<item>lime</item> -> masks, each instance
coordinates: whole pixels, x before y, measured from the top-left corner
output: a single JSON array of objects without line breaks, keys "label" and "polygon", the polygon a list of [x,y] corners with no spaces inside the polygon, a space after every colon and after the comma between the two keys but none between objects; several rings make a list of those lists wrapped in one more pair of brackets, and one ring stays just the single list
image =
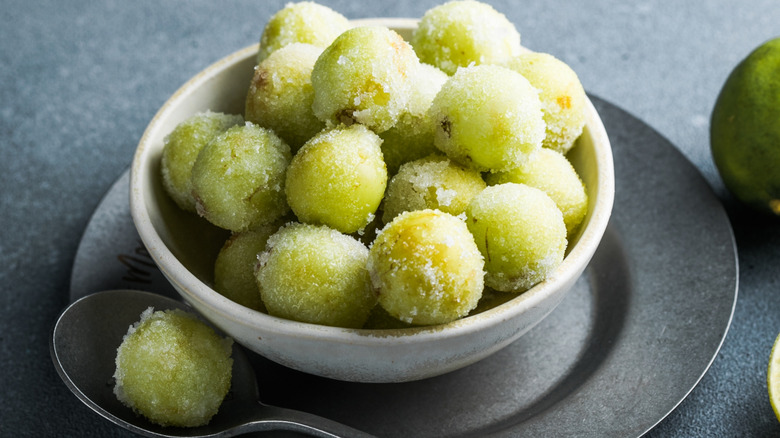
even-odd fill
[{"label": "lime", "polygon": [[768,391],[771,405],[779,421],[780,421],[780,334],[776,339],[770,354],[770,359],[768,367],[767,380]]},{"label": "lime", "polygon": [[739,200],[758,209],[780,215],[780,37],[764,42],[736,66],[727,79],[717,99],[712,113],[710,134],[711,150],[717,168],[726,186]]}]

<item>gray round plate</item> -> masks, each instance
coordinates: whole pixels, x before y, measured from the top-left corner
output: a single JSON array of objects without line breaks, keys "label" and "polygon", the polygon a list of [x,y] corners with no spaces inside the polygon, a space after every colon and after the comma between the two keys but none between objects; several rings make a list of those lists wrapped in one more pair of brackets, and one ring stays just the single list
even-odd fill
[{"label": "gray round plate", "polygon": [[[665,139],[638,119],[594,96],[593,101],[604,122],[613,147],[617,189],[612,219],[594,259],[569,295],[551,315],[515,343],[479,363],[439,377],[404,384],[356,384],[325,379],[294,371],[253,355],[264,402],[313,412],[384,437],[399,436],[640,436],[657,424],[688,395],[712,363],[728,330],[736,301],[738,269],[733,233],[723,207],[696,169]],[[102,289],[135,288],[175,296],[175,292],[153,265],[136,233],[129,213],[127,173],[108,192],[85,231],[72,271],[71,300]]]}]

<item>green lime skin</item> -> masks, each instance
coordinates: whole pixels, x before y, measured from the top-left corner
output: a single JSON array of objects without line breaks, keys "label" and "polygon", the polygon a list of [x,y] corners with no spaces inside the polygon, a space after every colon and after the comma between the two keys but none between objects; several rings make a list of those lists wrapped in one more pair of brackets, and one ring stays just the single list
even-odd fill
[{"label": "green lime skin", "polygon": [[715,164],[726,186],[737,199],[761,211],[780,216],[780,37],[768,41],[757,48],[736,66],[726,81],[716,101],[711,118],[711,150]]}]

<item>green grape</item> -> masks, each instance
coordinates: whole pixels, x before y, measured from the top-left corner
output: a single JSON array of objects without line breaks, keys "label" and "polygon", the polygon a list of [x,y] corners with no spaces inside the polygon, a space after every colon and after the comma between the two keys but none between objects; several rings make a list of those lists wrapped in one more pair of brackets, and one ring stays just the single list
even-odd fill
[{"label": "green grape", "polygon": [[473,197],[484,189],[486,185],[479,172],[459,166],[444,156],[438,154],[404,164],[399,171],[389,182],[384,201],[383,221],[387,223],[404,211],[435,209],[457,216],[463,214],[467,206]]},{"label": "green grape", "polygon": [[565,226],[562,214],[552,199],[541,190],[522,184],[506,183],[488,187],[473,198],[466,211],[466,223],[480,251],[485,258],[485,284],[499,291],[510,292],[522,292],[548,277],[559,265],[562,261],[567,244]]},{"label": "green grape", "polygon": [[489,65],[462,68],[444,84],[434,100],[431,109],[436,128],[434,140],[436,147],[460,164],[481,171],[503,171],[516,167],[524,161],[530,153],[541,147],[546,132],[537,90],[520,74],[504,67]]},{"label": "green grape", "polygon": [[346,31],[336,38],[332,44],[325,49],[315,64],[311,77],[315,95],[313,105],[314,115],[331,125],[361,123],[378,133],[385,131],[394,125],[407,106],[410,96],[412,73],[419,62],[410,45],[395,32],[380,26],[356,27]]},{"label": "green grape", "polygon": [[544,191],[556,204],[562,213],[568,236],[572,236],[582,222],[588,211],[588,199],[584,184],[569,161],[560,153],[548,148],[542,148],[531,155],[528,161],[518,168],[505,172],[490,174],[485,178],[490,185],[500,184],[509,182],[525,184]]},{"label": "green grape", "polygon": [[507,67],[520,73],[536,88],[540,91],[539,95],[542,105],[543,116],[546,124],[546,135],[543,142],[543,146],[565,154],[573,145],[582,132],[585,122],[586,94],[577,75],[568,65],[549,54],[541,53],[526,53],[513,58],[506,63]]},{"label": "green grape", "polygon": [[376,297],[371,290],[365,265],[368,254],[367,248],[357,240],[325,226],[292,223],[282,228],[268,239],[266,250],[259,257],[256,276],[263,301],[270,315],[303,322],[349,328],[361,328],[376,303]]},{"label": "green grape", "polygon": [[324,49],[339,35],[350,27],[349,21],[341,14],[325,6],[312,2],[299,2],[288,4],[272,16],[263,31],[260,41],[257,63],[261,62],[276,50],[293,43],[307,43]]},{"label": "green grape", "polygon": [[254,271],[258,254],[264,250],[269,236],[278,230],[279,226],[275,225],[268,225],[234,234],[226,241],[217,256],[214,269],[214,287],[216,291],[235,302],[251,309],[259,311],[265,311],[255,277]]},{"label": "green grape", "polygon": [[384,194],[387,181],[387,173],[382,157],[379,137],[364,126],[357,125],[341,126],[321,132],[305,144],[293,158],[288,170],[286,180],[286,191],[288,203],[301,222],[326,225],[347,234],[361,230],[372,221]]},{"label": "green grape", "polygon": [[382,148],[383,156],[390,175],[395,175],[402,164],[427,156],[437,151],[434,145],[434,124],[428,111],[437,93],[448,77],[445,73],[435,67],[425,64],[418,64],[413,77],[411,95],[407,110],[402,113],[396,125],[379,135],[383,139]]},{"label": "green grape", "polygon": [[502,14],[489,5],[475,1],[452,1],[432,8],[424,14],[413,34],[411,42],[421,61],[436,66],[451,76],[460,67],[484,64],[499,64],[521,52],[520,35],[514,25]]},{"label": "green grape", "polygon": [[213,137],[223,132],[232,126],[243,123],[242,116],[207,111],[190,117],[176,126],[172,132],[165,137],[161,161],[161,171],[163,186],[166,191],[179,207],[187,211],[195,212],[195,200],[192,193],[193,189],[191,180],[192,168],[199,152]]},{"label": "green grape", "polygon": [[250,84],[245,106],[245,119],[249,121],[272,130],[289,145],[293,154],[298,150],[303,143],[325,127],[324,123],[315,117],[311,107],[314,97],[314,92],[311,82],[311,71],[322,49],[307,44],[293,43],[274,52],[257,66]]},{"label": "green grape", "polygon": [[368,268],[373,288],[377,292],[380,305],[393,317],[410,324],[422,325],[446,323],[467,315],[478,303],[483,289],[483,259],[472,237],[463,221],[449,214],[436,210],[419,210],[400,214],[382,230],[369,250]]},{"label": "green grape", "polygon": [[164,426],[190,427],[204,425],[216,414],[231,385],[232,371],[232,339],[220,337],[209,327],[190,314],[179,310],[155,311],[150,307],[141,314],[140,320],[130,327],[117,351],[114,393],[121,402],[154,423]]},{"label": "green grape", "polygon": [[233,231],[238,232],[270,223],[284,215],[288,210],[284,191],[285,173],[291,159],[289,147],[271,131],[248,122],[244,125],[234,126],[216,137],[202,149],[194,165],[192,175],[196,201],[196,208],[199,214],[215,225]]}]

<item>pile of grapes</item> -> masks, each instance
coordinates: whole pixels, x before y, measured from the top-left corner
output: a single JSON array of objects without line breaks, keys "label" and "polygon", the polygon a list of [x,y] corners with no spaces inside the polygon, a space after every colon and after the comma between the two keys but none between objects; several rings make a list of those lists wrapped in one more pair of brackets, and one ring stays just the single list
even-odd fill
[{"label": "pile of grapes", "polygon": [[484,3],[466,0],[446,3],[426,11],[408,43],[391,29],[379,26],[353,27],[343,15],[313,2],[291,3],[272,17],[263,31],[254,75],[248,86],[244,115],[201,112],[182,122],[166,137],[161,166],[165,189],[178,205],[233,233],[217,257],[214,289],[242,305],[280,317],[317,324],[354,328],[389,328],[446,323],[506,300],[548,278],[562,261],[568,242],[588,212],[585,186],[565,156],[583,131],[586,96],[575,72],[550,54],[524,52],[517,29],[505,16]]}]

